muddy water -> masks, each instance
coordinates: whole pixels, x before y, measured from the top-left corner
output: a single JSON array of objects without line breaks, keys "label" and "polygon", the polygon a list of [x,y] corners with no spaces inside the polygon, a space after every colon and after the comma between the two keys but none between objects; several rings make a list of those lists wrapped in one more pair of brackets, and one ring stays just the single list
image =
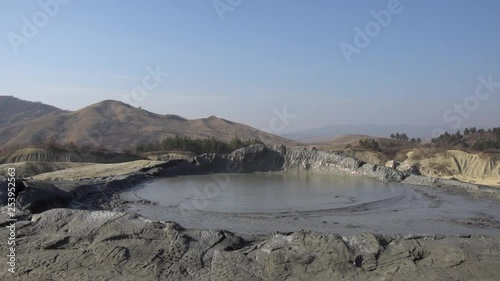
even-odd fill
[{"label": "muddy water", "polygon": [[336,177],[274,173],[262,173],[258,174],[222,174],[168,178],[151,182],[131,192],[137,197],[156,202],[163,206],[176,206],[190,209],[194,208],[206,211],[234,213],[267,213],[293,211],[306,211],[337,208],[344,208],[358,204],[391,199],[402,195],[405,191],[405,187],[397,184],[387,184],[357,177],[340,176]]},{"label": "muddy water", "polygon": [[[500,234],[500,205],[497,201],[486,198],[474,198],[466,193],[454,194],[434,188],[413,186],[396,183],[385,183],[362,177],[283,173],[257,173],[255,174],[222,174],[166,178],[146,183],[121,194],[122,198],[130,202],[128,210],[153,219],[175,221],[188,228],[226,229],[242,234],[265,234],[276,231],[296,231],[302,229],[349,234],[365,232],[415,234]],[[148,200],[156,204],[142,204],[139,200]]]}]

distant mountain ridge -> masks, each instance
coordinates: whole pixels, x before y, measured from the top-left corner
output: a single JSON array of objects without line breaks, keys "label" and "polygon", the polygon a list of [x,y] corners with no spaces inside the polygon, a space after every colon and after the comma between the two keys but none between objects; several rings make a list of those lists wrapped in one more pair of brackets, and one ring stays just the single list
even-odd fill
[{"label": "distant mountain ridge", "polygon": [[10,120],[0,124],[0,149],[12,146],[41,143],[53,139],[61,143],[68,143],[72,142],[77,145],[103,146],[109,149],[117,150],[128,149],[140,143],[149,143],[153,141],[159,141],[166,137],[178,135],[194,138],[205,138],[214,137],[221,140],[228,141],[235,136],[242,139],[257,138],[267,144],[278,144],[293,145],[295,142],[285,138],[261,131],[246,125],[234,122],[213,116],[206,118],[189,120],[176,115],[159,115],[115,100],[106,100],[86,107],[76,111],[68,112],[46,105],[40,104],[38,111],[32,109],[31,102],[16,99],[15,106],[8,112],[15,112],[20,120],[10,117],[4,111],[0,112],[0,120]]},{"label": "distant mountain ridge", "polygon": [[299,141],[313,143],[327,141],[333,138],[345,135],[359,134],[360,135],[367,135],[375,137],[388,137],[393,133],[399,132],[400,133],[407,133],[409,137],[418,137],[424,139],[430,139],[436,126],[423,126],[401,125],[385,125],[363,124],[357,125],[330,125],[318,128],[299,131],[298,132],[283,134],[283,137]]}]

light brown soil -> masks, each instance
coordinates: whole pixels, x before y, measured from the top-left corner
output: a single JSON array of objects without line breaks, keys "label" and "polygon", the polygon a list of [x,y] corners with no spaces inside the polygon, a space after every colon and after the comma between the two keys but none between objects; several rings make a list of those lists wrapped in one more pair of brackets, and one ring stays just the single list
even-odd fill
[{"label": "light brown soil", "polygon": [[164,162],[160,161],[142,160],[115,164],[96,164],[66,169],[64,170],[41,174],[33,177],[36,180],[60,180],[75,181],[87,178],[98,178],[116,176],[131,174],[136,172],[141,169],[155,166]]}]

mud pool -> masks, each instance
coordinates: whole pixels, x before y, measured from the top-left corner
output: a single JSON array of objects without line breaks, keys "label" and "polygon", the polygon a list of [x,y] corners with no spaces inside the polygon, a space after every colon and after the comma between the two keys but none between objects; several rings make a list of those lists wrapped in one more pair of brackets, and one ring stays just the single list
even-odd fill
[{"label": "mud pool", "polygon": [[175,221],[188,228],[227,229],[240,234],[265,234],[276,231],[297,231],[302,229],[323,232],[331,232],[351,234],[364,232],[414,234],[500,234],[500,205],[498,201],[472,197],[465,194],[454,194],[434,188],[382,182],[365,177],[275,172],[271,173],[237,174],[219,174],[171,177],[147,182],[121,194],[121,198],[127,202],[128,210],[156,220]]}]

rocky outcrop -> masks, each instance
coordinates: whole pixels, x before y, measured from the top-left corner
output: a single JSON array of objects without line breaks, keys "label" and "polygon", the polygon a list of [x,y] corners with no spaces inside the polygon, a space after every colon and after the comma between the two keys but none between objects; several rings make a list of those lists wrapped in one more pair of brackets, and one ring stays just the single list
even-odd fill
[{"label": "rocky outcrop", "polygon": [[393,160],[386,162],[385,166],[391,168],[391,169],[395,169],[400,172],[404,174],[405,177],[408,177],[410,175],[420,175],[420,172],[417,166],[413,163],[401,163],[394,160]]},{"label": "rocky outcrop", "polygon": [[[18,260],[14,276],[6,270],[0,271],[0,279],[5,280],[201,280],[232,280],[459,280],[495,280],[500,274],[500,237],[442,237],[424,236],[420,237],[380,236],[367,233],[355,236],[343,236],[302,231],[293,233],[276,233],[263,238],[245,240],[229,232],[185,229],[175,223],[151,221],[131,214],[105,211],[80,211],[64,209],[55,209],[33,216],[32,221],[18,222],[16,253]],[[7,243],[0,243],[1,253],[8,253]],[[2,227],[0,233],[1,237],[7,237],[9,229]],[[6,255],[0,255],[0,263],[6,265]]]},{"label": "rocky outcrop", "polygon": [[278,171],[283,169],[285,160],[281,151],[280,151],[261,144],[239,149],[227,155],[213,154],[205,154],[195,157],[193,161],[197,166],[208,170],[211,172],[218,172],[233,173],[242,172],[244,173],[257,172]]}]

